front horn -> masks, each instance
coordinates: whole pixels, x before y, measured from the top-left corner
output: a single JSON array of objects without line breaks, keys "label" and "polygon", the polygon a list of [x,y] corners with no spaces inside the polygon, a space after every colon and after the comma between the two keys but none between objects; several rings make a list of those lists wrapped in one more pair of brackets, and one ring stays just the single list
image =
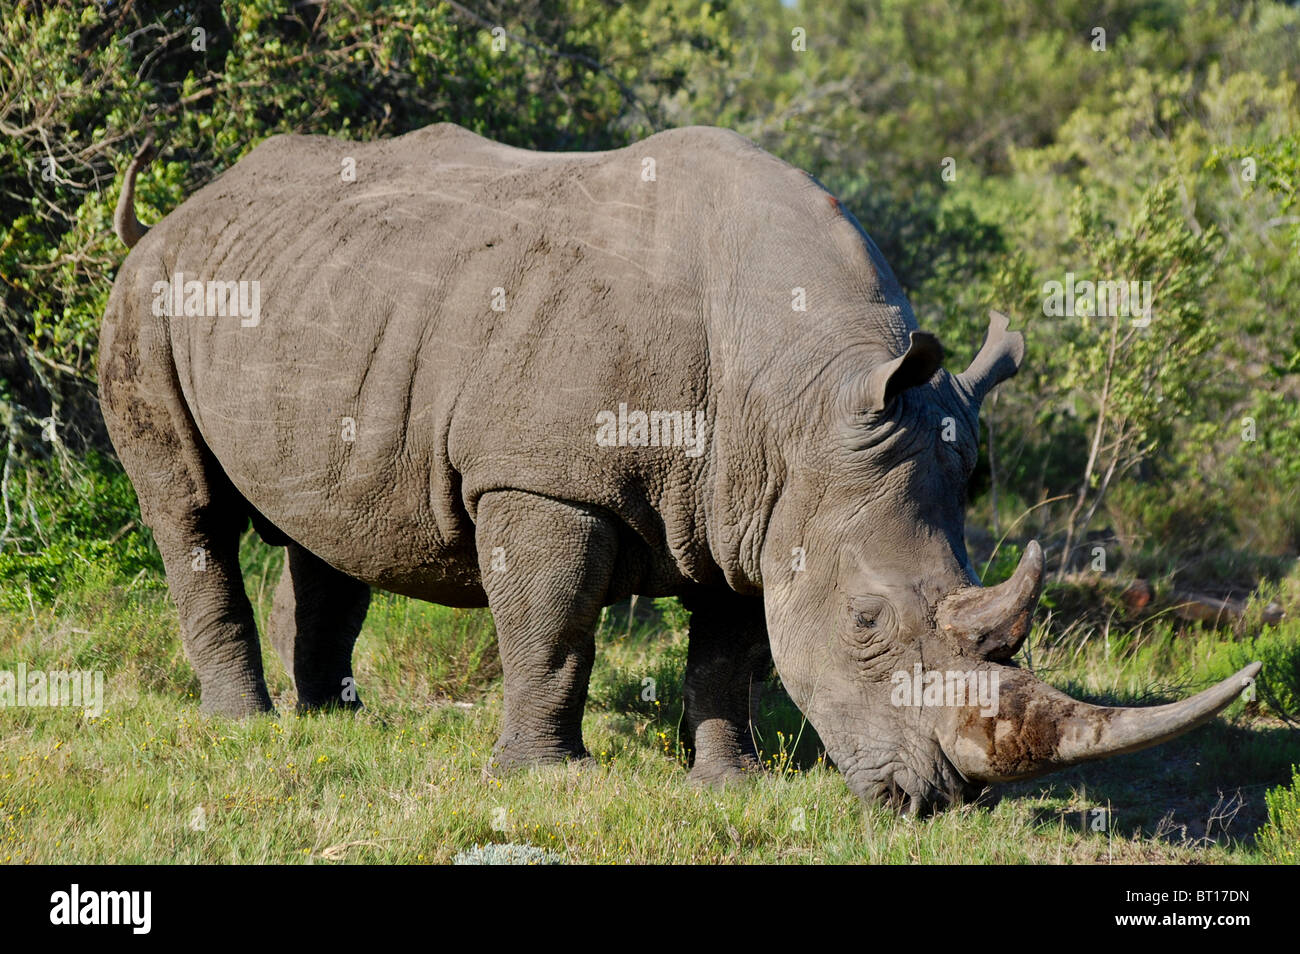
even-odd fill
[{"label": "front horn", "polygon": [[1256,661],[1220,683],[1182,702],[1143,708],[1106,707],[1080,703],[1023,670],[997,667],[1000,678],[997,694],[997,713],[985,717],[978,708],[956,709],[956,722],[943,746],[950,760],[968,780],[995,783],[1026,779],[1083,762],[1132,752],[1173,739],[1208,721],[1229,704],[1253,681],[1262,666]]}]

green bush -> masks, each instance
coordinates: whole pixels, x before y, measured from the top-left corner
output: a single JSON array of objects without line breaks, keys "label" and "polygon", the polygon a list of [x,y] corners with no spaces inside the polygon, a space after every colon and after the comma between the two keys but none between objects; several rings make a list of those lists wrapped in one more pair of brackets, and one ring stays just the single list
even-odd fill
[{"label": "green bush", "polygon": [[1224,678],[1254,661],[1262,662],[1262,670],[1256,682],[1256,699],[1278,716],[1294,720],[1300,719],[1300,622],[1288,621],[1280,625],[1263,629],[1259,633],[1236,642],[1206,641],[1210,648],[1204,658],[1204,668],[1209,678]]},{"label": "green bush", "polygon": [[66,474],[54,459],[31,461],[14,469],[7,491],[11,516],[9,532],[0,544],[0,606],[13,609],[52,601],[59,593],[100,582],[127,583],[143,573],[162,575],[162,563],[148,529],[141,524],[134,489],[116,461],[92,451],[79,462],[69,462]]},{"label": "green bush", "polygon": [[1004,542],[993,554],[984,568],[982,575],[982,585],[987,586],[995,585],[1011,577],[1018,565],[1023,553],[1023,548],[1017,544]]},{"label": "green bush", "polygon": [[660,614],[664,626],[671,634],[685,634],[688,630],[690,619],[690,614],[676,597],[660,597],[653,601],[654,607]]},{"label": "green bush", "polygon": [[1300,864],[1300,765],[1292,767],[1292,777],[1290,786],[1280,786],[1267,792],[1265,798],[1269,816],[1269,822],[1260,829],[1256,836],[1256,844],[1266,860],[1273,864]]}]

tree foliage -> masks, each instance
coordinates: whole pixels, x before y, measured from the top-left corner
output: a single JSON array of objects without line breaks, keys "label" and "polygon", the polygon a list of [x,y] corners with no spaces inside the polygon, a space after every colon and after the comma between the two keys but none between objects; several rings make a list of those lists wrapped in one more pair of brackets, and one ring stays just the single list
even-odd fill
[{"label": "tree foliage", "polygon": [[[832,4],[747,0],[692,5],[674,0],[402,3],[362,0],[322,3],[20,0],[6,7],[0,32],[0,427],[6,464],[54,454],[62,481],[73,480],[82,448],[106,445],[93,393],[99,315],[124,250],[110,232],[111,213],[126,161],[147,132],[158,131],[164,150],[138,183],[140,217],[153,222],[270,134],[292,130],[359,138],[391,136],[443,119],[515,145],[545,149],[612,148],[664,127],[700,122],[734,128],[828,183],[876,238],[910,294],[922,325],[940,333],[957,367],[979,347],[989,306],[1008,312],[1028,336],[1027,366],[986,408],[985,448],[975,484],[977,520],[1002,526],[1035,507],[1020,529],[1047,535],[1056,556],[1095,526],[1110,527],[1132,548],[1155,536],[1176,547],[1232,546],[1281,555],[1300,550],[1300,218],[1295,189],[1300,177],[1300,10],[1278,2],[1069,0],[1049,5],[1027,0],[861,0]],[[1142,330],[1104,316],[1055,317],[1044,310],[1044,286],[1069,272],[1095,279],[1151,281],[1157,292],[1152,323]]]}]

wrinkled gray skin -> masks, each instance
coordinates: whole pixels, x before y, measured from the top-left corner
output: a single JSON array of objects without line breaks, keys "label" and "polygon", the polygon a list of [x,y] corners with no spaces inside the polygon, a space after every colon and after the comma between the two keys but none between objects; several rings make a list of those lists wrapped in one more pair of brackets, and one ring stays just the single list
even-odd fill
[{"label": "wrinkled gray skin", "polygon": [[[130,168],[116,227],[133,250],[118,276],[103,325],[99,379],[105,420],[162,553],[206,712],[242,716],[270,710],[253,620],[236,563],[238,535],[249,519],[266,539],[289,547],[270,630],[305,708],[357,704],[345,687],[371,586],[454,606],[490,606],[504,663],[505,717],[492,760],[498,768],[584,757],[581,724],[600,608],[632,595],[678,594],[693,612],[684,698],[696,780],[723,780],[756,767],[749,725],[751,688],[770,658],[855,793],[917,811],[966,797],[984,786],[1159,742],[1207,719],[1234,697],[1253,668],[1183,704],[1116,711],[1079,704],[1006,663],[1027,631],[1041,581],[1042,555],[1033,544],[1012,580],[981,591],[963,546],[963,492],[976,458],[979,400],[1020,364],[1024,344],[996,314],[983,350],[962,376],[942,371],[939,343],[921,331],[893,274],[861,227],[819,183],[729,131],[679,128],[610,153],[543,154],[505,147],[445,123],[371,144],[301,136],[273,137],[148,231],[135,220]],[[261,323],[247,328],[235,317],[155,317],[153,284],[179,272],[187,279],[260,282]],[[891,677],[920,663],[928,670],[997,671],[1003,682],[998,715],[982,715],[972,706],[893,706]],[[695,457],[680,447],[599,446],[596,414],[627,408],[706,413],[705,450]],[[356,181],[340,176],[346,158],[355,159]]]}]

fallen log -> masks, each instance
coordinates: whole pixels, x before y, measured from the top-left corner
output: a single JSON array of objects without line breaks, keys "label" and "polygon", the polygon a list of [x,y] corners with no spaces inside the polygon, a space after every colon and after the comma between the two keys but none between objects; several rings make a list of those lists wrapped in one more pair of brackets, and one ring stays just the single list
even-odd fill
[{"label": "fallen log", "polygon": [[[1199,593],[1175,592],[1174,597],[1175,601],[1174,612],[1179,618],[1189,621],[1207,623],[1215,627],[1230,626],[1241,622],[1246,612],[1246,601],[1237,599],[1223,599]],[[1284,614],[1279,604],[1274,602],[1265,607],[1261,615],[1262,622],[1267,625],[1274,625],[1282,619]]]}]

